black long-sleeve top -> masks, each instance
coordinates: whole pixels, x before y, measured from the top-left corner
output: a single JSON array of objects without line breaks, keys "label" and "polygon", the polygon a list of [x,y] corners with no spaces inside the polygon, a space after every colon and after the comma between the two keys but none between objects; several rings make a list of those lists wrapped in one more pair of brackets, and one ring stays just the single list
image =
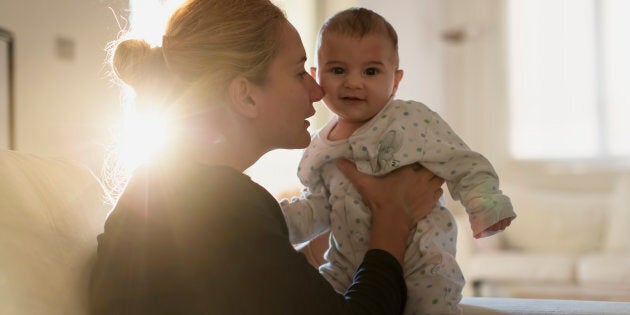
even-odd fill
[{"label": "black long-sleeve top", "polygon": [[92,314],[300,314],[400,314],[406,298],[406,290],[401,267],[397,260],[387,252],[379,250],[368,251],[354,278],[354,282],[344,295],[337,294],[324,279],[289,242],[287,227],[277,202],[269,193],[245,175],[227,167],[211,166],[190,163],[186,166],[168,167],[154,165],[141,168],[133,176],[124,193],[105,223],[104,232],[98,236],[98,254],[91,280],[90,299]]}]

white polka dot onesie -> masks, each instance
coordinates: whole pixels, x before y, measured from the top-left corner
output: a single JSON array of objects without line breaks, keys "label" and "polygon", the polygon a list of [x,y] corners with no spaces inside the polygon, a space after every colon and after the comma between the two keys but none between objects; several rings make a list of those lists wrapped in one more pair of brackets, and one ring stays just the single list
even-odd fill
[{"label": "white polka dot onesie", "polygon": [[[361,172],[374,175],[386,174],[399,167],[418,162],[445,180],[453,199],[461,201],[468,213],[474,236],[481,233],[488,227],[505,218],[515,217],[509,198],[500,192],[498,178],[491,164],[481,154],[471,151],[466,145],[437,114],[422,103],[410,101],[391,100],[377,115],[346,139],[335,141],[327,141],[327,136],[336,123],[335,117],[313,136],[311,144],[305,151],[299,165],[298,176],[305,187],[300,198],[282,201],[281,205],[288,225],[291,241],[296,244],[307,241],[327,230],[331,230],[330,247],[325,256],[326,263],[319,270],[338,292],[344,292],[351,283],[354,272],[361,262],[369,244],[371,213],[356,190],[336,167],[333,160],[343,157],[353,160]],[[464,282],[463,276],[455,258],[457,230],[452,213],[437,203],[431,213],[417,224],[415,232],[411,234],[405,256],[404,269],[408,290],[408,296],[405,314],[460,314],[459,303]]]}]

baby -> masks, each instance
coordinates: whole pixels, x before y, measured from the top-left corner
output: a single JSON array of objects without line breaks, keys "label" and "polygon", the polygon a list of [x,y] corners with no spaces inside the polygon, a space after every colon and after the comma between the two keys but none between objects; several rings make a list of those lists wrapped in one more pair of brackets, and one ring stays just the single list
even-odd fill
[{"label": "baby", "polygon": [[[354,161],[358,169],[367,174],[382,175],[409,164],[419,163],[445,180],[453,199],[461,201],[468,213],[474,237],[484,237],[504,230],[516,216],[509,198],[499,190],[499,180],[491,164],[481,154],[471,151],[440,116],[422,103],[393,99],[404,72],[399,69],[397,34],[391,25],[379,14],[363,8],[353,8],[338,13],[325,22],[319,33],[317,49],[317,68],[311,68],[311,72],[325,91],[324,103],[335,115],[322,129],[315,133],[299,164],[298,175],[305,187],[301,197],[281,201],[292,242],[298,244],[307,241],[330,229],[329,248],[324,257],[326,262],[319,270],[338,292],[344,292],[351,283],[353,274],[365,254],[370,235],[370,212],[355,189],[335,166],[335,159],[346,158]],[[411,234],[405,256],[404,269],[408,290],[408,296],[405,314],[461,314],[459,304],[465,280],[455,259],[457,229],[452,213],[437,203],[431,213],[425,218],[419,221]]]}]

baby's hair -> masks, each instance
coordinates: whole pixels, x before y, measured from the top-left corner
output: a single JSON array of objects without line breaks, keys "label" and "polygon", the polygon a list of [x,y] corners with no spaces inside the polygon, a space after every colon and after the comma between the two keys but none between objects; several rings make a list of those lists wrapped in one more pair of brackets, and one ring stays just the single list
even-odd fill
[{"label": "baby's hair", "polygon": [[354,7],[339,12],[328,19],[321,28],[318,37],[318,42],[317,46],[319,50],[322,37],[329,33],[335,33],[354,37],[361,38],[367,35],[372,35],[377,34],[385,36],[391,43],[395,50],[397,56],[398,52],[398,37],[394,28],[384,17],[373,11],[365,8],[358,7]]}]

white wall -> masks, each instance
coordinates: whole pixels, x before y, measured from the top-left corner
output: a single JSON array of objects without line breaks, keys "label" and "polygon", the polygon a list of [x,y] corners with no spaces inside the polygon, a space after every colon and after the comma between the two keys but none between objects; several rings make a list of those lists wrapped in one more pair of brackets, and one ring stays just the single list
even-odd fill
[{"label": "white wall", "polygon": [[[306,48],[312,53],[316,33],[323,20],[337,11],[356,5],[368,7],[385,16],[396,28],[400,38],[401,67],[406,71],[397,97],[421,100],[439,112],[470,145],[490,158],[505,181],[554,188],[560,187],[576,190],[608,190],[614,177],[611,170],[575,169],[551,165],[525,164],[511,160],[507,150],[508,123],[504,50],[503,0],[397,0],[392,2],[377,0],[278,0],[302,34]],[[110,7],[120,16],[125,14],[127,0],[1,0],[0,5],[0,26],[13,32],[16,38],[15,92],[16,110],[16,145],[19,150],[45,155],[66,157],[84,162],[95,170],[99,170],[105,144],[110,140],[108,130],[119,117],[118,88],[109,82],[104,62],[106,44],[115,38],[120,29]],[[277,163],[272,167],[263,166],[258,169],[286,169],[286,180],[279,189],[299,184],[294,175],[298,151],[276,154],[288,158],[288,163],[272,156],[267,158]],[[59,59],[55,48],[57,38],[71,39],[75,44],[74,60]],[[445,32],[454,31],[466,35],[461,41],[444,40]],[[323,104],[315,106],[321,114],[314,125],[321,125],[328,117]],[[307,5],[302,12],[299,5]],[[277,170],[270,177],[277,177]]]},{"label": "white wall", "polygon": [[[503,40],[501,21],[501,13],[503,1],[499,0],[397,0],[395,6],[388,2],[373,0],[361,0],[360,4],[382,14],[391,22],[398,32],[401,60],[401,67],[406,71],[398,96],[403,98],[407,97],[423,101],[442,115],[459,134],[472,146],[482,152],[488,152],[494,160],[501,161],[504,157],[505,140],[495,131],[504,130],[506,117],[505,89],[502,52]],[[462,32],[466,37],[459,40],[449,40],[444,37],[449,31]]]},{"label": "white wall", "polygon": [[411,99],[423,102],[438,112],[442,112],[444,101],[443,73],[442,69],[443,57],[443,43],[438,35],[441,28],[441,2],[432,0],[398,0],[394,2],[374,0],[360,0],[359,5],[370,9],[382,15],[390,22],[397,32],[399,39],[400,68],[405,72],[396,96],[402,99]]},{"label": "white wall", "polygon": [[[98,171],[100,167],[103,146],[109,139],[107,128],[111,126],[119,110],[118,89],[109,83],[104,62],[106,57],[105,48],[108,42],[114,39],[119,30],[113,11],[120,15],[125,14],[126,0],[65,0],[61,1],[39,0],[1,0],[0,5],[0,26],[12,32],[15,38],[15,108],[16,146],[18,150],[49,156],[57,156],[81,161]],[[74,41],[74,58],[59,58],[56,45],[59,38]]]},{"label": "white wall", "polygon": [[398,96],[422,100],[439,112],[460,136],[474,149],[482,153],[492,161],[505,184],[520,185],[553,190],[588,191],[610,191],[620,172],[628,172],[603,165],[578,165],[562,163],[516,161],[509,154],[509,111],[506,32],[505,16],[507,2],[503,0],[396,0],[395,3],[375,0],[360,0],[359,4],[377,11],[390,20],[399,33],[401,63],[406,73]]}]

